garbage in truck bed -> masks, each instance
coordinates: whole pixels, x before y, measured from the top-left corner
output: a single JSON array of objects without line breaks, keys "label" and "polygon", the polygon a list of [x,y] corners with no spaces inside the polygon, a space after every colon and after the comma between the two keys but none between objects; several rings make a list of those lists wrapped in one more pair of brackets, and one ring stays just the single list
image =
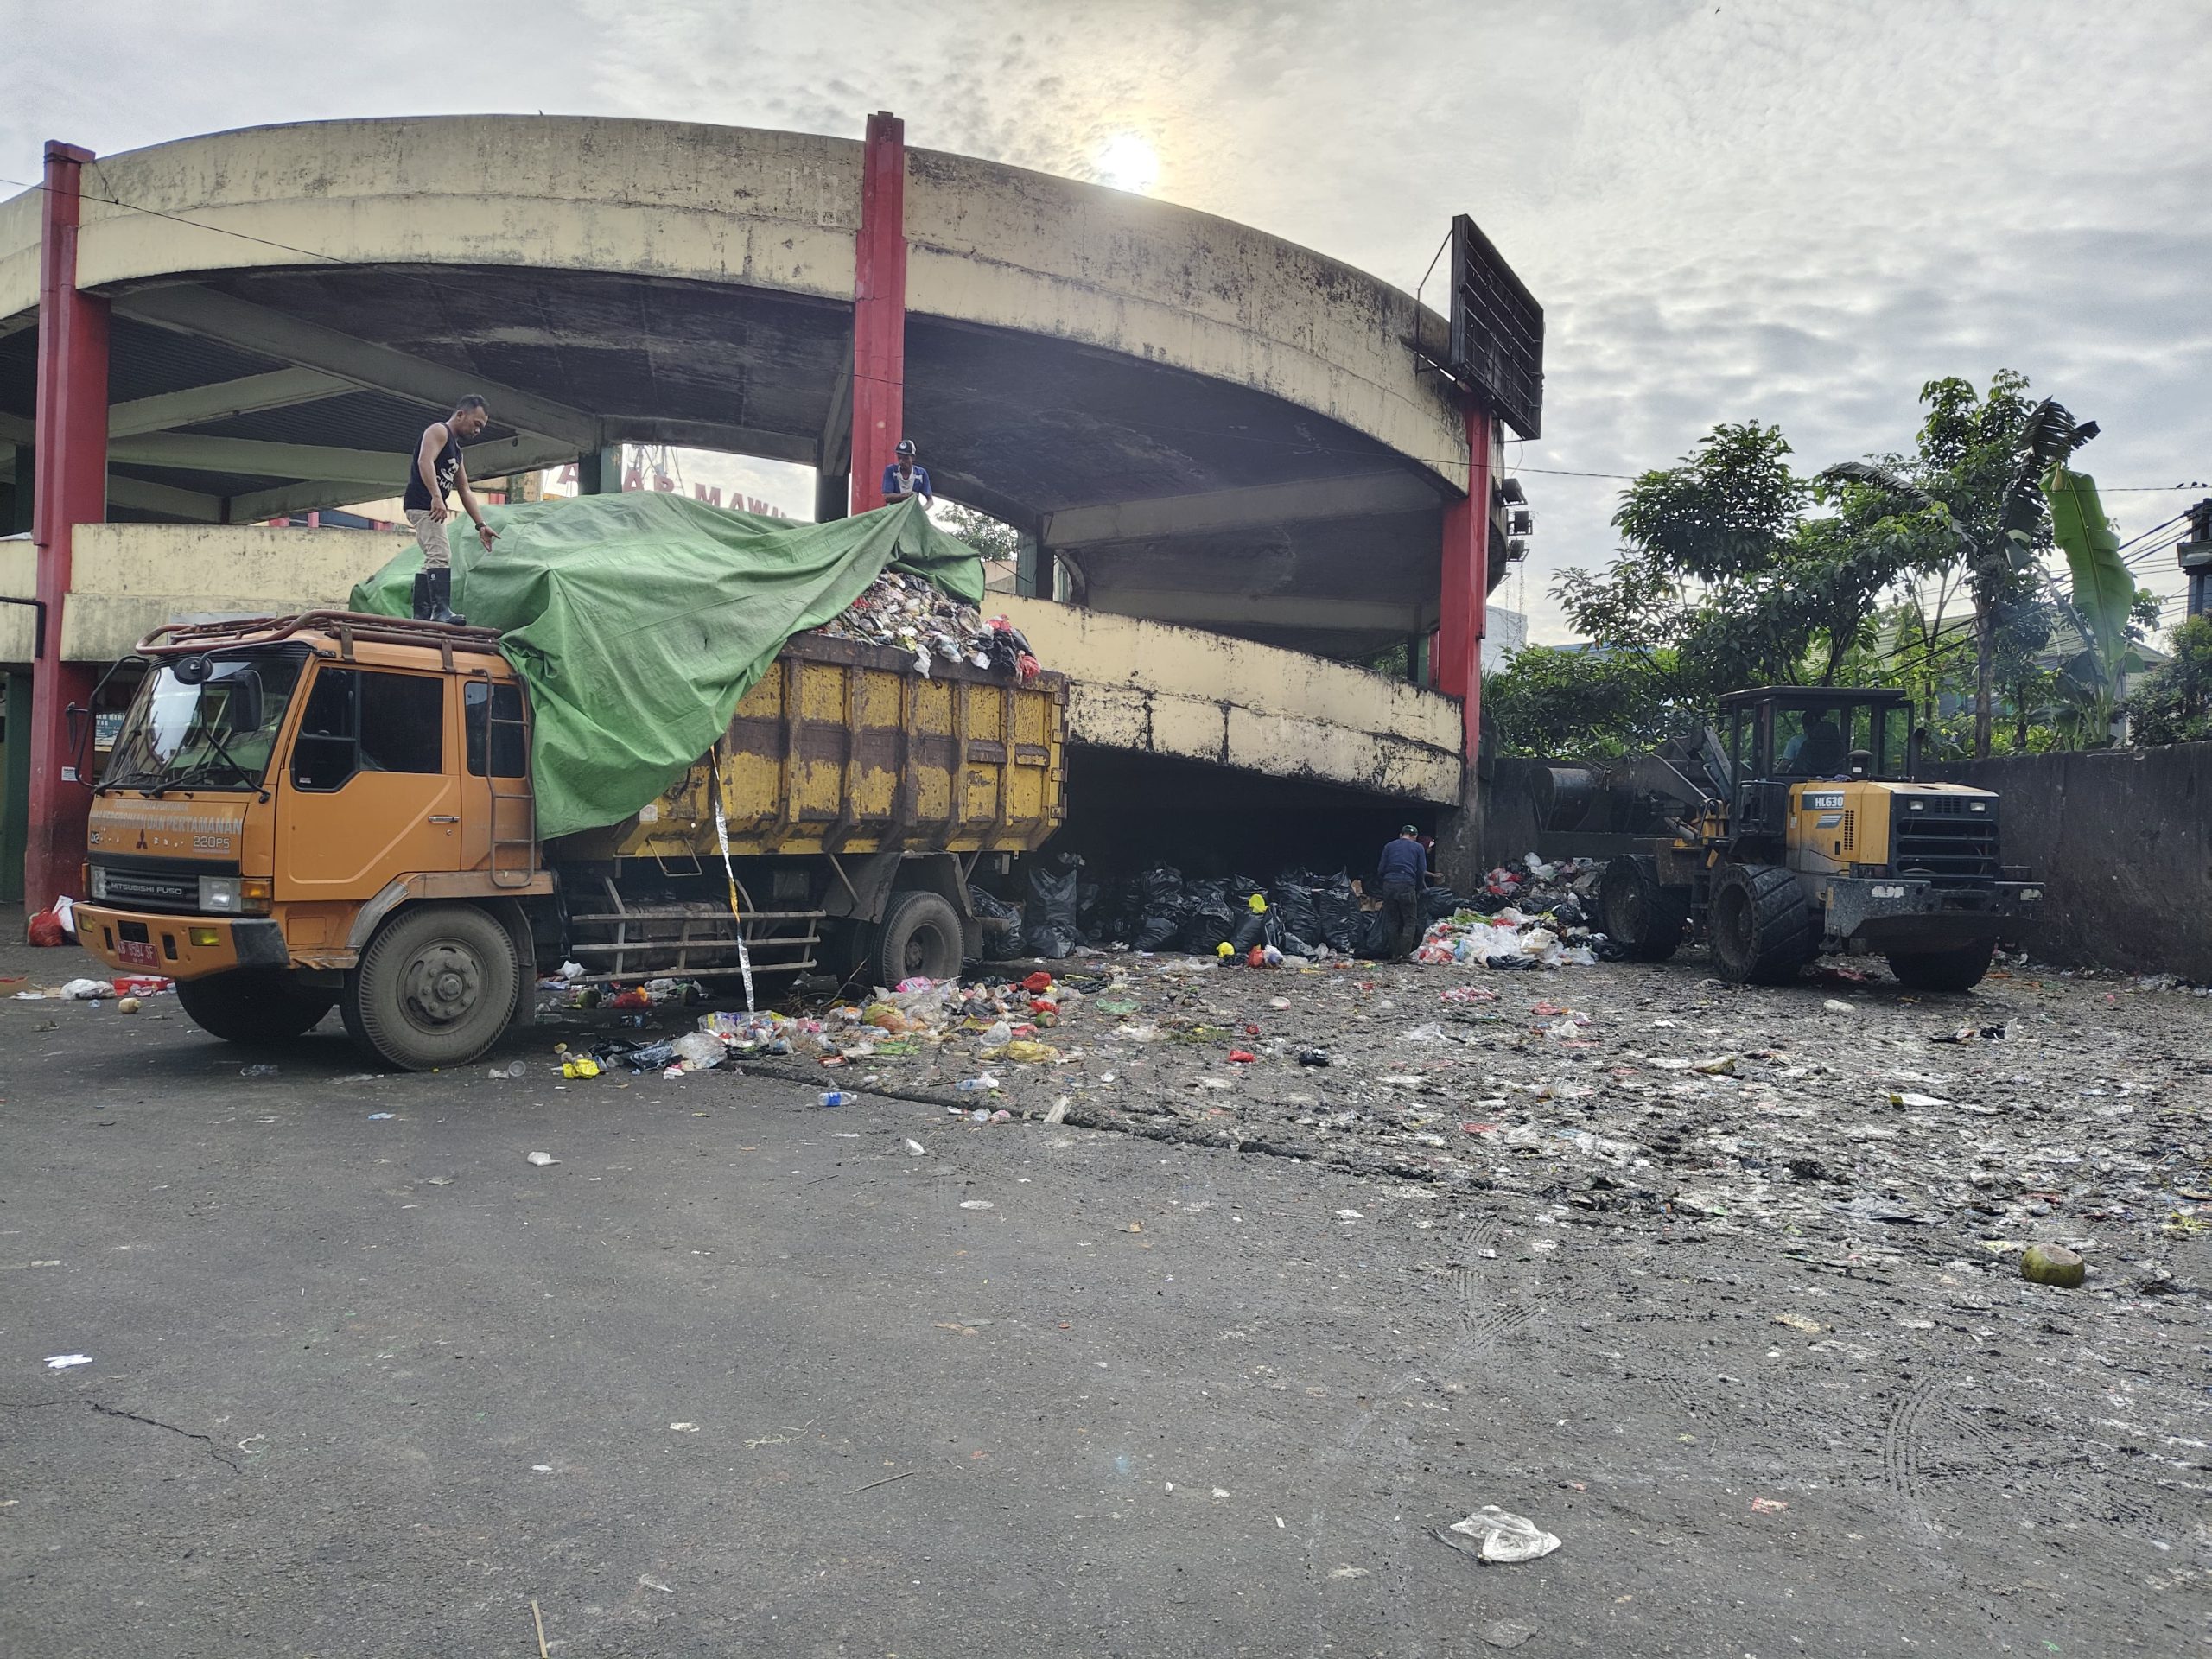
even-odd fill
[{"label": "garbage in truck bed", "polygon": [[982,671],[1006,672],[1024,684],[1034,681],[1041,669],[1025,636],[1003,616],[985,620],[976,606],[917,575],[890,569],[877,577],[846,610],[813,631],[820,635],[894,648],[912,654],[916,671],[926,678],[939,664],[957,663]]}]

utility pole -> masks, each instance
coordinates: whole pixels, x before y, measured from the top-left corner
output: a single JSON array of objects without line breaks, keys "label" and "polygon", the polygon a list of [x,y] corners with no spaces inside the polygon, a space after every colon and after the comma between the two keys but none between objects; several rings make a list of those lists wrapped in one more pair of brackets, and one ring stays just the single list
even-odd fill
[{"label": "utility pole", "polygon": [[2188,578],[2186,614],[2190,617],[2212,613],[2212,499],[2206,499],[2189,509],[2190,529],[2188,537],[2177,547],[2177,561]]}]

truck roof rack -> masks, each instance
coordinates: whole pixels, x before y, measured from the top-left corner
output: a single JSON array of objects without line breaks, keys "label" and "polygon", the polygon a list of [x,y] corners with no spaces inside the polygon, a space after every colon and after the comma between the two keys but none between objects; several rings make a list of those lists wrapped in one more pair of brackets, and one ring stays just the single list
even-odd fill
[{"label": "truck roof rack", "polygon": [[329,632],[355,639],[439,648],[496,649],[501,633],[496,629],[334,610],[315,610],[283,616],[251,617],[206,622],[164,624],[141,639],[134,649],[141,655],[178,654],[276,642],[303,632]]}]

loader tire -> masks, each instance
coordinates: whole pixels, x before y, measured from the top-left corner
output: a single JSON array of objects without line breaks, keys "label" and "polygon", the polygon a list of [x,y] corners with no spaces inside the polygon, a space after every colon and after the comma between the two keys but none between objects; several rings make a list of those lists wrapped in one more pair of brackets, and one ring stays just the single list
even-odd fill
[{"label": "loader tire", "polygon": [[467,904],[429,904],[403,910],[379,930],[347,978],[344,1007],[348,1032],[373,1058],[402,1070],[420,1071],[469,1063],[488,1051],[509,1028],[523,970],[512,934],[486,912]]},{"label": "loader tire", "polygon": [[1664,887],[1659,880],[1656,861],[1646,854],[1617,857],[1607,865],[1600,881],[1599,906],[1603,928],[1609,938],[1631,960],[1657,962],[1675,956],[1685,936],[1690,909],[1688,890]]},{"label": "loader tire", "polygon": [[1713,963],[1721,977],[1737,983],[1768,985],[1788,982],[1816,955],[1820,941],[1820,921],[1796,875],[1784,868],[1762,865],[1729,865],[1715,874],[1708,930]]},{"label": "loader tire", "polygon": [[337,1001],[336,994],[296,982],[283,969],[252,968],[177,982],[176,991],[184,1013],[200,1028],[225,1041],[245,1046],[272,1046],[296,1039],[321,1021]]},{"label": "loader tire", "polygon": [[1917,991],[1966,992],[1980,982],[1991,966],[1995,947],[1994,940],[1986,940],[1949,950],[1890,954],[1887,958],[1891,969],[1902,986]]},{"label": "loader tire", "polygon": [[912,888],[893,895],[868,945],[864,964],[874,985],[891,989],[912,976],[938,981],[958,978],[963,962],[963,932],[959,914],[950,901],[937,893]]}]

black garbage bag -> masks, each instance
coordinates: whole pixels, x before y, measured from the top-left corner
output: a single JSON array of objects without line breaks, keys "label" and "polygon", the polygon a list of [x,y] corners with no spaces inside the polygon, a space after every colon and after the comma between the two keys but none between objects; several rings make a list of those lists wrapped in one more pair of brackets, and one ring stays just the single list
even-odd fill
[{"label": "black garbage bag", "polygon": [[1358,929],[1351,953],[1363,957],[1382,958],[1394,956],[1398,944],[1394,933],[1388,908],[1371,912],[1354,911]]},{"label": "black garbage bag", "polygon": [[1248,906],[1237,918],[1228,940],[1236,953],[1241,957],[1255,946],[1270,942],[1268,938],[1271,912],[1254,912]]},{"label": "black garbage bag", "polygon": [[1156,951],[1166,947],[1181,931],[1188,917],[1191,904],[1179,870],[1161,865],[1144,871],[1134,883],[1134,921],[1128,941],[1135,950]]},{"label": "black garbage bag", "polygon": [[1064,959],[1083,947],[1077,924],[1078,889],[1082,858],[1071,853],[1032,861],[1028,867],[1029,899],[1024,912],[1023,943],[1028,955],[1048,960]]},{"label": "black garbage bag", "polygon": [[999,960],[1020,957],[1022,948],[1022,907],[1007,902],[979,887],[971,885],[969,889],[969,904],[982,927],[984,959]]},{"label": "black garbage bag", "polygon": [[1217,879],[1191,882],[1185,891],[1190,905],[1180,936],[1182,948],[1197,954],[1215,955],[1220,944],[1227,942],[1237,925],[1239,906],[1231,906],[1226,880]]},{"label": "black garbage bag", "polygon": [[1317,880],[1310,887],[1312,904],[1316,916],[1319,941],[1339,953],[1351,953],[1359,935],[1359,912],[1348,874],[1340,872],[1334,875]]},{"label": "black garbage bag", "polygon": [[1276,918],[1285,939],[1283,949],[1289,950],[1288,939],[1294,938],[1308,942],[1323,938],[1323,930],[1312,887],[1287,876],[1269,887],[1267,894],[1271,914]]},{"label": "black garbage bag", "polygon": [[1133,882],[1125,876],[1111,876],[1100,881],[1082,883],[1077,923],[1085,939],[1092,944],[1127,944],[1133,931],[1134,915],[1130,900]]},{"label": "black garbage bag", "polygon": [[1426,891],[1423,897],[1422,913],[1424,924],[1447,918],[1467,903],[1447,888],[1432,887]]}]

